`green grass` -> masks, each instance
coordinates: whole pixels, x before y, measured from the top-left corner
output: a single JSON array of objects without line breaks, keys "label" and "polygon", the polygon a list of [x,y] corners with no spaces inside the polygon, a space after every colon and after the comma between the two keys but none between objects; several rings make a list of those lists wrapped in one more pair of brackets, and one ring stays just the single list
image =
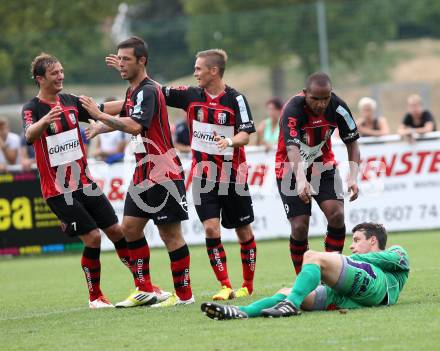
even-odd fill
[{"label": "green grass", "polygon": [[[398,243],[408,249],[411,261],[411,274],[397,306],[350,311],[346,314],[335,312],[322,312],[306,313],[299,317],[280,320],[255,319],[244,321],[229,321],[219,322],[208,319],[199,310],[200,303],[209,299],[218,287],[211,270],[203,247],[192,247],[192,282],[197,301],[194,306],[156,310],[141,308],[122,310],[90,310],[86,307],[87,297],[85,284],[79,265],[80,255],[46,256],[0,260],[0,350],[58,350],[122,350],[265,350],[269,349],[312,350],[436,350],[440,342],[440,278],[439,255],[440,232],[390,234],[389,244]],[[243,304],[272,293],[282,286],[290,285],[294,278],[287,240],[259,242],[255,296],[239,301]],[[102,257],[102,289],[114,303],[125,298],[132,288],[129,274],[113,253],[104,253]],[[171,289],[168,255],[161,249],[153,249],[151,264],[153,281],[167,289]],[[238,287],[241,273],[238,244],[226,245],[230,274],[233,282]],[[322,249],[322,239],[314,239],[311,244],[314,249]]]}]

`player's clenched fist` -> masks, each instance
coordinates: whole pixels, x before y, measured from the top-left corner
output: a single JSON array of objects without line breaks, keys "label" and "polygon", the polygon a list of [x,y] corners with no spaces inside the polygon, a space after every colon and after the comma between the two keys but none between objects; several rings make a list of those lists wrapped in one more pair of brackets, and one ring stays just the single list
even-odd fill
[{"label": "player's clenched fist", "polygon": [[48,114],[47,114],[42,118],[45,122],[48,125],[53,122],[60,120],[60,116],[62,112],[62,109],[60,105],[56,105],[55,107],[50,110]]}]

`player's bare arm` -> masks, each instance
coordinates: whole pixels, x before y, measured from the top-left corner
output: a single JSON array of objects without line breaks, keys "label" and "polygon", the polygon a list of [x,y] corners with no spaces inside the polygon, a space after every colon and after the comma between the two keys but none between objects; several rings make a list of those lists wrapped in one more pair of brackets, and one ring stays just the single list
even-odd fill
[{"label": "player's bare arm", "polygon": [[349,164],[349,168],[348,188],[350,195],[349,201],[353,201],[357,199],[359,194],[359,190],[357,182],[359,168],[360,160],[360,152],[359,147],[357,141],[353,141],[353,142],[346,144],[347,151],[348,155]]},{"label": "player's bare arm", "polygon": [[142,126],[134,121],[129,117],[116,117],[112,116],[100,111],[98,107],[92,98],[83,96],[79,98],[82,105],[89,113],[92,117],[100,121],[106,125],[114,129],[129,133],[135,135],[139,134],[142,130]]},{"label": "player's bare arm", "polygon": [[296,146],[287,146],[287,153],[290,164],[295,175],[296,183],[296,189],[298,193],[299,198],[305,203],[310,203],[312,197],[313,189],[310,184],[307,180],[306,175],[306,171],[299,152],[299,148]]},{"label": "player's bare arm", "polygon": [[103,112],[105,112],[107,114],[114,116],[119,115],[120,112],[123,106],[124,101],[123,100],[120,100],[116,101],[111,101],[103,103]]},{"label": "player's bare arm", "polygon": [[93,120],[89,120],[90,124],[89,123],[89,127],[86,128],[85,133],[87,139],[89,140],[100,134],[111,132],[115,130],[115,129],[108,126],[100,121],[96,122]]},{"label": "player's bare arm", "polygon": [[62,112],[62,108],[58,104],[47,113],[47,114],[38,121],[29,126],[26,130],[25,135],[26,141],[29,143],[33,143],[36,139],[40,138],[43,133],[48,127],[51,123],[60,120],[60,116]]}]

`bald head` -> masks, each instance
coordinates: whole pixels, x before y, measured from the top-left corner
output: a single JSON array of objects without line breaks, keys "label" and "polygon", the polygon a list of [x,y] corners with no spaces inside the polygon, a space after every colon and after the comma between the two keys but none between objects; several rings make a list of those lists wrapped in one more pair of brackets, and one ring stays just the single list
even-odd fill
[{"label": "bald head", "polygon": [[332,88],[330,79],[328,75],[324,73],[320,72],[316,72],[308,77],[306,83],[306,87],[303,91],[305,98],[306,104],[310,110],[315,116],[319,116],[323,114],[327,107],[330,101]]},{"label": "bald head", "polygon": [[330,78],[326,73],[320,72],[315,72],[308,77],[306,81],[306,88],[309,92],[311,89],[312,85],[322,88],[330,87],[331,90],[332,84]]}]

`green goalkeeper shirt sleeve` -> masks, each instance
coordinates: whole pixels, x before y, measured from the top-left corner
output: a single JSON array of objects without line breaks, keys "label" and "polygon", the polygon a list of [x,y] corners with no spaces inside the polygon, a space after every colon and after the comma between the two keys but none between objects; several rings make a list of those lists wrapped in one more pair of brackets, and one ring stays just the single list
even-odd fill
[{"label": "green goalkeeper shirt sleeve", "polygon": [[351,259],[372,264],[379,268],[385,272],[409,272],[409,258],[406,250],[399,246],[395,245],[386,250],[378,252],[373,252],[365,254],[355,254],[350,256]]}]

